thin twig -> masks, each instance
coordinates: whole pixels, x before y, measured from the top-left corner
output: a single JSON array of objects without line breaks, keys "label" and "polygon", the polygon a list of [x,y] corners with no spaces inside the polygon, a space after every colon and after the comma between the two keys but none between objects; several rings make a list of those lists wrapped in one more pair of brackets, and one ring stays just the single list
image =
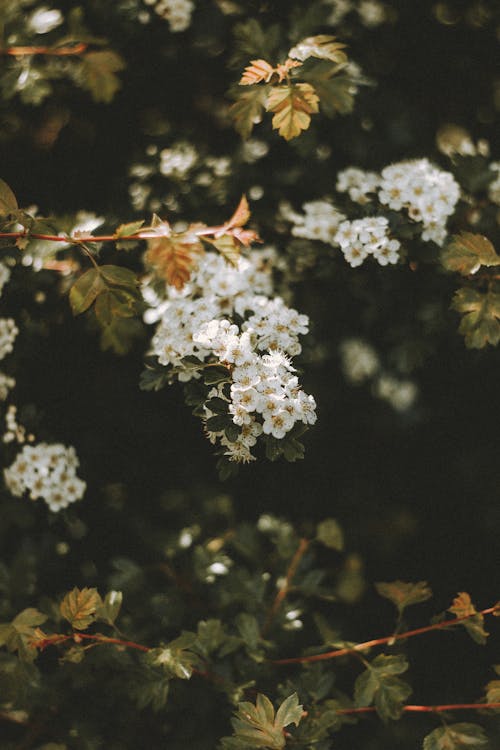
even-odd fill
[{"label": "thin twig", "polygon": [[62,56],[79,55],[86,51],[88,44],[81,42],[70,46],[53,47],[41,46],[15,46],[2,49],[0,47],[0,55],[14,56],[17,57],[37,55],[54,56]]},{"label": "thin twig", "polygon": [[278,592],[274,600],[262,629],[262,636],[264,636],[269,630],[275,617],[279,610],[290,589],[291,584],[301,560],[307,549],[310,543],[307,539],[301,537],[297,550],[292,558],[286,574],[285,582]]},{"label": "thin twig", "polygon": [[355,654],[360,651],[368,650],[376,646],[388,644],[392,644],[397,641],[419,635],[436,630],[440,630],[448,628],[476,616],[498,613],[499,609],[499,605],[497,604],[483,610],[455,618],[439,622],[402,633],[370,640],[353,646],[313,655],[274,660],[270,663],[277,664],[309,663],[337,658],[347,655]]}]

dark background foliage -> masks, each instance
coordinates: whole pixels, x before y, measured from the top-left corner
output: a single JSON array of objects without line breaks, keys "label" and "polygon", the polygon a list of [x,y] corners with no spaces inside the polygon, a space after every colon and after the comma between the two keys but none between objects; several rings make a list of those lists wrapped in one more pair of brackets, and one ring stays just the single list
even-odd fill
[{"label": "dark background foliage", "polygon": [[[19,270],[1,305],[18,316],[22,324],[17,369],[17,399],[27,423],[34,420],[40,437],[75,444],[88,485],[86,497],[66,518],[48,518],[44,506],[26,521],[29,528],[1,540],[8,557],[18,552],[20,538],[25,559],[33,555],[33,591],[55,596],[74,585],[106,587],[112,558],[129,557],[144,566],[155,563],[157,548],[150,541],[156,531],[176,524],[161,499],[179,491],[195,499],[213,491],[232,494],[239,519],[254,520],[265,511],[297,521],[335,516],[346,531],[348,549],[360,556],[368,585],[365,595],[342,615],[343,635],[358,640],[390,632],[393,612],[372,593],[373,580],[429,580],[436,598],[419,611],[422,618],[445,608],[458,590],[470,591],[479,607],[498,599],[498,535],[500,527],[498,458],[499,354],[496,350],[467,351],[455,331],[457,320],[448,309],[453,284],[430,268],[413,274],[406,268],[349,268],[323,257],[295,286],[295,303],[313,322],[313,339],[327,354],[316,362],[313,347],[305,347],[303,381],[318,403],[318,423],[306,437],[306,460],[295,464],[256,462],[223,487],[218,482],[213,455],[196,418],[190,416],[177,386],[153,394],[137,390],[145,338],[124,358],[100,351],[95,333],[83,321],[72,319],[48,272],[35,282],[47,289],[45,304],[34,303],[31,284]],[[45,214],[71,213],[83,208],[126,222],[134,217],[127,194],[129,165],[143,154],[145,145],[185,138],[211,153],[230,154],[239,148],[239,136],[214,117],[215,108],[238,75],[239,66],[227,66],[234,49],[230,22],[210,3],[199,3],[190,30],[174,36],[160,21],[142,27],[134,21],[134,4],[89,2],[84,3],[87,22],[93,32],[106,36],[127,61],[122,88],[111,105],[93,104],[85,93],[62,83],[40,108],[13,104],[1,111],[5,126],[0,147],[1,174],[14,189],[21,205],[37,204]],[[222,221],[243,191],[257,182],[265,188],[265,197],[252,208],[265,239],[287,244],[273,229],[277,201],[285,198],[296,206],[333,191],[336,170],[350,164],[373,170],[402,158],[427,156],[447,165],[435,147],[435,133],[446,121],[462,125],[474,136],[489,139],[493,156],[500,150],[499,109],[493,93],[500,80],[496,3],[449,2],[448,24],[439,21],[435,2],[393,0],[393,21],[370,31],[348,18],[345,37],[350,53],[374,84],[361,88],[353,113],[334,121],[322,118],[295,144],[280,143],[263,124],[261,135],[272,143],[269,156],[255,165],[241,165],[233,175],[226,205],[209,190],[183,194],[182,216],[192,220]],[[428,703],[472,700],[481,694],[496,648],[467,645],[454,634],[433,636],[411,644],[415,701]],[[336,346],[347,335],[363,335],[389,356],[401,345],[428,348],[414,375],[421,392],[415,408],[402,415],[364,389],[349,386],[341,375]],[[386,728],[374,722],[342,731],[334,747],[395,750],[418,748],[425,721],[407,718]],[[148,719],[147,713],[130,721],[131,743],[112,747],[169,747],[169,723],[190,724],[180,710],[175,717]],[[292,24],[291,16],[302,21],[316,3],[247,2],[245,15],[258,18],[263,27]],[[50,114],[67,111],[69,121],[49,148],[36,139]],[[108,688],[103,680],[102,692],[79,696],[106,738],[105,720],[97,708]],[[310,157],[319,143],[330,146],[331,157],[323,162]],[[169,121],[168,135],[150,136],[151,122]],[[69,541],[70,553],[61,559],[52,550],[56,541]],[[490,10],[486,17],[470,15],[472,5]],[[199,714],[199,725],[211,726],[214,716]],[[183,747],[211,747],[189,737]],[[421,314],[426,304],[435,311],[429,323]],[[31,605],[29,586],[18,606]],[[14,113],[20,119],[7,131]]]}]

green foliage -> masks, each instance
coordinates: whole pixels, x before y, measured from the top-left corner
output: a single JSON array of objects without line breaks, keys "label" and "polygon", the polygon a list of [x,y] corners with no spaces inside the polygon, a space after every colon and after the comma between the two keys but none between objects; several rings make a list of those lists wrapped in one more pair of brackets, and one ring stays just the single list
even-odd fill
[{"label": "green foliage", "polygon": [[486,237],[468,232],[461,232],[459,235],[453,236],[441,253],[441,261],[447,270],[459,272],[463,276],[476,273],[483,266],[488,267],[500,265],[500,258],[491,242]]},{"label": "green foliage", "polygon": [[327,519],[318,524],[316,532],[316,539],[328,547],[338,551],[342,551],[344,547],[344,536],[341,528],[335,519]]},{"label": "green foliage", "polygon": [[473,750],[484,748],[488,745],[488,740],[482,728],[478,725],[470,723],[456,723],[438,728],[432,732],[424,739],[423,750],[462,750],[467,747]]},{"label": "green foliage", "polygon": [[469,287],[462,287],[455,292],[452,303],[452,309],[462,314],[459,331],[465,337],[465,343],[468,348],[483,348],[489,344],[496,346],[500,340],[500,286],[495,281],[486,292]]},{"label": "green foliage", "polygon": [[432,592],[427,582],[423,581],[415,583],[408,583],[400,581],[395,581],[390,583],[386,583],[380,582],[375,584],[377,592],[382,596],[389,599],[397,608],[400,616],[406,607],[426,601],[432,597]]},{"label": "green foliage", "polygon": [[222,748],[238,748],[245,750],[252,748],[267,748],[271,750],[279,750],[285,746],[284,728],[292,724],[298,725],[302,719],[303,708],[299,703],[296,692],[285,699],[276,712],[272,703],[267,696],[258,693],[255,705],[247,701],[239,703],[237,711],[234,717],[231,721],[234,734],[232,738],[222,738]]},{"label": "green foliage", "polygon": [[95,101],[100,102],[109,103],[113,98],[121,85],[120,80],[115,73],[122,71],[125,67],[125,62],[119,54],[111,50],[101,50],[86,53],[83,58],[82,71],[82,87],[90,91]]},{"label": "green foliage", "polygon": [[381,654],[368,664],[366,670],[356,679],[354,695],[356,706],[363,707],[374,705],[381,719],[385,721],[399,719],[402,713],[404,704],[412,691],[411,687],[397,676],[408,670],[408,662],[403,655],[391,656]]},{"label": "green foliage", "polygon": [[0,646],[5,646],[9,652],[17,652],[21,660],[26,661],[32,661],[36,655],[36,651],[32,646],[32,642],[36,637],[37,632],[36,628],[47,620],[46,615],[33,608],[27,608],[21,612],[9,623],[0,624]]}]

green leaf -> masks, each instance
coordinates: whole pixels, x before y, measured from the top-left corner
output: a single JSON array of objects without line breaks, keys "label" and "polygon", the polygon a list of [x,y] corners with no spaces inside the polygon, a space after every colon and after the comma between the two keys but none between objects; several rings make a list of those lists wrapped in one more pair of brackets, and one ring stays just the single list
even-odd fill
[{"label": "green leaf", "polygon": [[65,595],[60,605],[60,613],[76,630],[84,630],[95,621],[97,610],[101,608],[103,604],[102,599],[95,588],[88,588],[78,589],[76,586],[72,591]]},{"label": "green leaf", "polygon": [[136,274],[131,270],[122,266],[110,265],[104,265],[99,267],[100,272],[107,285],[123,287],[137,294],[138,280]]},{"label": "green leaf", "polygon": [[69,295],[70,302],[73,314],[78,315],[86,311],[95,301],[99,294],[106,290],[106,286],[102,277],[98,269],[92,268],[81,275],[71,288]]},{"label": "green leaf", "polygon": [[400,580],[388,583],[380,582],[375,584],[375,588],[380,595],[390,600],[397,608],[400,615],[406,607],[423,602],[432,597],[432,592],[427,582],[423,581],[415,583],[407,583]]},{"label": "green leaf", "polygon": [[499,284],[494,284],[487,292],[482,292],[470,287],[462,287],[455,292],[451,307],[463,315],[458,331],[465,336],[465,343],[468,348],[482,348],[489,344],[496,346],[500,340],[500,293]]},{"label": "green leaf", "polygon": [[488,744],[488,739],[483,730],[479,725],[468,723],[458,723],[438,728],[425,737],[423,744],[423,750],[475,750],[481,748],[485,748]]},{"label": "green leaf", "polygon": [[471,600],[470,595],[466,592],[460,592],[454,600],[448,611],[458,618],[463,617],[468,617],[458,624],[463,626],[474,641],[481,645],[485,645],[488,635],[484,628],[484,616],[477,611]]},{"label": "green leaf", "polygon": [[18,210],[18,205],[17,200],[13,192],[6,182],[0,179],[0,217],[7,215],[14,211]]},{"label": "green leaf", "polygon": [[398,719],[402,714],[404,703],[412,692],[411,687],[397,676],[408,669],[408,663],[403,655],[391,656],[381,654],[376,657],[362,674],[356,679],[354,695],[356,706],[363,707],[374,705],[380,717],[385,721],[389,719]]},{"label": "green leaf", "polygon": [[123,599],[123,595],[121,591],[116,591],[112,590],[107,593],[102,603],[103,604],[96,609],[96,618],[109,624],[114,624],[115,621],[120,611]]},{"label": "green leaf", "polygon": [[101,329],[100,346],[103,351],[110,349],[115,353],[121,356],[129,353],[132,348],[144,335],[144,328],[140,320],[127,317],[117,317],[109,324]]},{"label": "green leaf", "polygon": [[254,125],[260,123],[262,119],[262,115],[266,102],[268,86],[253,86],[243,91],[237,90],[234,94],[237,98],[230,108],[229,113],[233,120],[236,131],[245,139],[249,137],[253,129]]},{"label": "green leaf", "polygon": [[316,539],[329,548],[339,551],[342,551],[344,544],[343,532],[336,520],[329,518],[331,519],[326,519],[318,524],[316,532]]},{"label": "green leaf", "polygon": [[48,617],[34,608],[27,608],[20,613],[13,619],[11,623],[5,623],[0,625],[0,646],[4,645],[9,652],[18,652],[19,657],[25,661],[33,661],[36,657],[37,653],[36,649],[31,646],[31,641],[36,638],[35,628],[46,621]]},{"label": "green leaf", "polygon": [[442,249],[440,258],[443,265],[447,270],[458,272],[463,275],[475,274],[481,266],[491,267],[500,265],[500,256],[498,256],[493,245],[488,238],[482,235],[468,232],[463,232],[452,237],[450,242]]},{"label": "green leaf", "polygon": [[223,431],[228,424],[232,419],[230,415],[216,415],[207,419],[206,423],[206,427],[208,431],[212,432],[216,432]]},{"label": "green leaf", "polygon": [[140,231],[144,224],[144,220],[139,221],[126,223],[119,225],[115,232],[115,236],[118,238],[126,237],[132,235],[134,235]]},{"label": "green leaf", "polygon": [[109,103],[113,98],[116,92],[120,88],[121,84],[119,79],[115,74],[125,68],[125,62],[121,56],[112,50],[90,51],[83,56],[82,69],[82,87],[90,92],[96,102],[102,102]]},{"label": "green leaf", "polygon": [[[238,703],[237,712],[231,721],[234,733],[233,738],[225,738],[223,742],[223,747],[233,747],[266,748],[270,750],[280,750],[285,747],[286,741],[283,729],[292,723],[298,725],[302,717],[303,708],[298,702],[297,693],[293,694],[284,700],[276,714],[273,705],[267,696],[258,693],[255,705],[247,701]],[[227,742],[228,739],[232,739],[234,742]]]},{"label": "green leaf", "polygon": [[285,727],[293,723],[298,726],[303,714],[303,706],[299,704],[298,693],[294,693],[285,699],[278,709],[276,716],[275,722],[281,726]]},{"label": "green leaf", "polygon": [[230,264],[235,267],[237,267],[241,253],[240,252],[240,245],[236,240],[234,236],[230,234],[220,236],[220,238],[214,239],[211,243],[225,259]]},{"label": "green leaf", "polygon": [[354,105],[355,83],[351,78],[344,73],[341,73],[338,66],[326,61],[316,64],[307,71],[304,72],[302,77],[313,85],[316,92],[319,97],[321,105],[321,111],[331,118],[338,114],[349,114],[353,109]]}]

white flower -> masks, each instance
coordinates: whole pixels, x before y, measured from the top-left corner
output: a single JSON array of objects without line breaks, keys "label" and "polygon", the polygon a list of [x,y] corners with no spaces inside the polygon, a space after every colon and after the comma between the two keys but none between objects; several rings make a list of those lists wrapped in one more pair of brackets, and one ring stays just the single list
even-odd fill
[{"label": "white flower", "polygon": [[0,360],[2,359],[13,350],[13,344],[19,332],[14,320],[10,318],[0,318]]},{"label": "white flower", "polygon": [[54,513],[83,497],[87,485],[75,475],[79,463],[74,448],[58,444],[41,443],[35,446],[25,445],[19,453],[11,466],[4,470],[4,478],[7,487],[13,495],[20,497],[27,491],[32,501],[42,497]]},{"label": "white flower", "polygon": [[361,339],[351,338],[343,341],[339,347],[341,358],[342,369],[347,380],[354,384],[359,384],[370,378],[376,373],[380,366],[379,359],[374,349],[367,343]]},{"label": "white flower", "polygon": [[44,34],[53,30],[63,22],[63,17],[60,11],[55,9],[50,9],[44,6],[43,6],[36,9],[30,16],[28,22],[28,26],[31,31],[36,34]]}]

